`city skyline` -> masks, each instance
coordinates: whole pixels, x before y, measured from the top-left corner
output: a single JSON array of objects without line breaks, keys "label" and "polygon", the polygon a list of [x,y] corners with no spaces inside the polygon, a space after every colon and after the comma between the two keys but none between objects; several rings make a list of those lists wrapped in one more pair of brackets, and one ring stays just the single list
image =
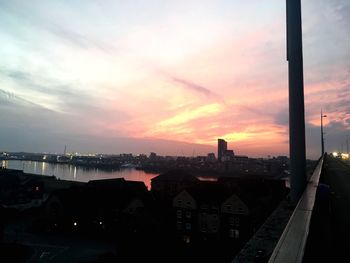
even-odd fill
[{"label": "city skyline", "polygon": [[[0,149],[9,151],[58,152],[67,144],[75,151],[113,153],[129,152],[136,153],[155,152],[172,155],[198,155],[216,151],[217,138],[224,138],[237,153],[251,156],[288,155],[288,106],[287,67],[285,45],[285,2],[275,0],[242,2],[236,1],[189,1],[185,2],[155,1],[118,2],[112,1],[42,2],[0,1],[0,40],[2,44],[0,67],[1,136]],[[312,0],[303,5],[305,82],[306,130],[307,156],[313,158],[320,156],[320,108],[329,116],[324,119],[326,151],[340,150],[341,144],[345,142],[349,127],[350,53],[348,49],[350,42],[348,25],[350,21],[350,4],[343,0],[329,1]]]}]

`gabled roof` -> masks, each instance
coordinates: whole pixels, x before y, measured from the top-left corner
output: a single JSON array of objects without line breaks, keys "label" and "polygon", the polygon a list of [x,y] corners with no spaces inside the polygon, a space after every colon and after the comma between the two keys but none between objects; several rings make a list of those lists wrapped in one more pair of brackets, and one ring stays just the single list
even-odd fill
[{"label": "gabled roof", "polygon": [[202,182],[197,185],[193,187],[191,187],[185,190],[186,191],[200,204],[200,203],[213,204],[218,204],[218,205],[225,200],[231,195],[232,195],[232,192],[228,191],[227,188],[223,187],[223,186],[216,183],[210,182]]},{"label": "gabled roof", "polygon": [[178,170],[172,170],[165,173],[159,175],[150,180],[153,182],[158,181],[174,181],[191,182],[195,182],[199,181],[199,179],[193,175],[189,173],[182,170],[176,169]]}]

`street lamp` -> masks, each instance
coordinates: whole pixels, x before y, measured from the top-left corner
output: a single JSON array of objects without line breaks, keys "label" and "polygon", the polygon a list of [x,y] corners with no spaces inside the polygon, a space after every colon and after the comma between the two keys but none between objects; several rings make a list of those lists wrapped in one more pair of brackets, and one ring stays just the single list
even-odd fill
[{"label": "street lamp", "polygon": [[327,117],[327,115],[323,115],[322,110],[321,108],[321,154],[323,157],[324,153],[324,139],[323,124],[323,118]]}]

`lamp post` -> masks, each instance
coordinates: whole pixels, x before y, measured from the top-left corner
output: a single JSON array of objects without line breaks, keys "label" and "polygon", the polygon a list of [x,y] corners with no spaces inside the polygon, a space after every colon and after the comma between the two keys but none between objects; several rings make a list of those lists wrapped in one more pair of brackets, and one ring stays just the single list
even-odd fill
[{"label": "lamp post", "polygon": [[327,115],[323,115],[322,110],[321,111],[321,156],[325,155],[324,154],[324,139],[323,124],[323,118],[327,117]]}]

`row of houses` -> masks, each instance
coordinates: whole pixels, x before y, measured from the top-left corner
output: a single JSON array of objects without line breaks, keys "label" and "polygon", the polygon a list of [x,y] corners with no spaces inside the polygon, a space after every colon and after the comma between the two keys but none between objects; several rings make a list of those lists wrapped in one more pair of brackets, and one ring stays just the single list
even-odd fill
[{"label": "row of houses", "polygon": [[152,180],[152,193],[157,200],[161,200],[165,210],[171,205],[172,220],[171,221],[179,237],[185,242],[190,242],[193,240],[223,240],[241,243],[247,240],[256,230],[286,194],[285,182],[276,180],[266,179],[262,177],[247,177],[249,176],[235,178],[231,177],[218,178],[218,181],[200,181],[197,177],[182,171],[172,171],[160,175]]},{"label": "row of houses", "polygon": [[[23,186],[17,190],[26,194],[26,198],[42,198],[45,194],[49,195],[43,202],[44,224],[40,224],[48,231],[61,231],[95,233],[106,235],[123,237],[136,234],[141,235],[152,235],[156,230],[168,236],[174,236],[186,243],[208,240],[222,240],[239,243],[243,242],[250,237],[278,203],[285,195],[286,191],[283,181],[269,180],[259,177],[221,178],[214,182],[201,181],[193,175],[180,170],[173,170],[153,178],[151,184],[151,191],[148,191],[143,182],[129,181],[122,178],[90,181],[86,183],[68,184],[63,180],[54,185],[62,184],[61,188],[52,187],[52,179],[46,179],[42,181],[32,176],[30,180],[19,179],[26,176],[19,173],[13,173],[11,178],[17,182],[10,186],[9,177],[0,176],[0,203],[5,204],[11,196],[19,195],[19,191],[8,194],[9,189],[15,190],[19,180]],[[8,185],[2,184],[1,180],[6,181]]]},{"label": "row of houses", "polygon": [[107,232],[115,234],[117,232],[130,230],[132,232],[139,231],[141,227],[145,227],[150,221],[147,209],[151,208],[152,202],[151,196],[143,182],[127,181],[122,178],[117,179],[93,180],[82,186],[54,191],[48,199],[45,205],[45,213],[51,230],[58,231],[62,230],[81,231],[89,232],[93,233],[98,232]]}]

